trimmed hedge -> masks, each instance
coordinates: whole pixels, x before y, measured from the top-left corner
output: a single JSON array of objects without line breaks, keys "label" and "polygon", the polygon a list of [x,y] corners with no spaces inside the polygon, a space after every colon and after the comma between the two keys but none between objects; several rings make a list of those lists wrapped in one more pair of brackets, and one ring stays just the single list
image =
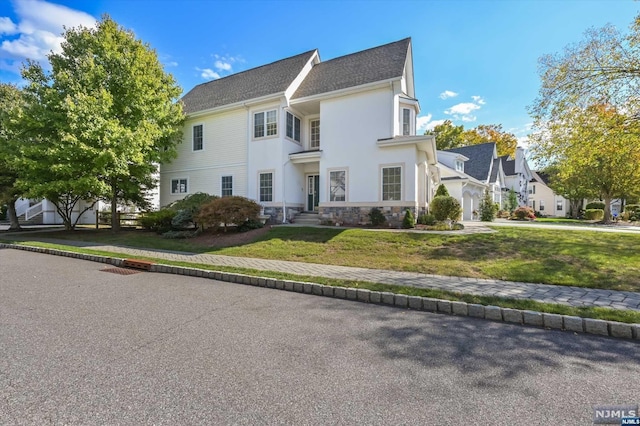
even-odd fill
[{"label": "trimmed hedge", "polygon": [[586,209],[584,213],[584,218],[587,220],[603,220],[604,218],[604,210],[602,209]]}]

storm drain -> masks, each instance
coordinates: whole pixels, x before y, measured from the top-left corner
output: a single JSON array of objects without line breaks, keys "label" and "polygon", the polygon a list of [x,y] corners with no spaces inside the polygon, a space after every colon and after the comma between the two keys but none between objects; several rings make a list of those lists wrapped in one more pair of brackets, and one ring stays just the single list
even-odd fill
[{"label": "storm drain", "polygon": [[100,270],[103,272],[107,272],[116,274],[121,275],[130,275],[139,273],[144,271],[125,268],[117,267],[113,267],[111,268],[107,268]]}]

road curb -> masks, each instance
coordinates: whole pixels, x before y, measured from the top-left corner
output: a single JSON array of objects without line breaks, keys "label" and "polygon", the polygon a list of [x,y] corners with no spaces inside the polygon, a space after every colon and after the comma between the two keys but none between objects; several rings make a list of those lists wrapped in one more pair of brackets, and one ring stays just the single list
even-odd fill
[{"label": "road curb", "polygon": [[[640,324],[632,324],[533,311],[482,305],[463,302],[400,294],[348,287],[330,286],[306,282],[258,277],[242,274],[207,270],[196,268],[175,266],[145,262],[145,269],[151,272],[181,275],[205,278],[228,282],[269,288],[354,301],[457,316],[466,316],[500,322],[596,335],[635,340],[640,340]],[[123,267],[127,265],[126,259],[80,253],[62,250],[5,243],[0,243],[0,247],[80,259]]]}]

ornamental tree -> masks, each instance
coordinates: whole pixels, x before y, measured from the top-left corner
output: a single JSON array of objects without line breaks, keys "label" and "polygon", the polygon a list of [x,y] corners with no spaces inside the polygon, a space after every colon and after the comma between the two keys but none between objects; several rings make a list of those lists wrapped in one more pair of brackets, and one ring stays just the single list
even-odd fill
[{"label": "ornamental tree", "polygon": [[46,71],[38,64],[29,61],[22,75],[27,82],[25,90],[30,100],[25,124],[30,136],[25,163],[28,176],[21,181],[32,197],[44,197],[52,201],[63,216],[67,228],[74,227],[69,210],[81,200],[105,199],[111,201],[112,229],[119,229],[117,203],[132,203],[142,207],[146,205],[145,192],[157,186],[155,175],[159,163],[169,161],[176,156],[176,145],[180,139],[183,120],[182,106],[178,101],[181,90],[171,75],[165,72],[154,50],[105,15],[95,28],[78,27],[66,30],[60,53],[51,53],[48,57],[52,71]]}]

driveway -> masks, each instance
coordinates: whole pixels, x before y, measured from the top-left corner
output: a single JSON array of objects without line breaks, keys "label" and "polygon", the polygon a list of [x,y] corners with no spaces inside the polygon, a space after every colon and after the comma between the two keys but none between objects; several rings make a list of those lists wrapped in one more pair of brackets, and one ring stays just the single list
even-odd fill
[{"label": "driveway", "polygon": [[640,400],[640,352],[635,342],[426,313],[167,274],[137,273],[125,276],[103,271],[105,264],[0,248],[0,420],[9,424],[316,424],[591,424],[593,404],[637,404]]}]

